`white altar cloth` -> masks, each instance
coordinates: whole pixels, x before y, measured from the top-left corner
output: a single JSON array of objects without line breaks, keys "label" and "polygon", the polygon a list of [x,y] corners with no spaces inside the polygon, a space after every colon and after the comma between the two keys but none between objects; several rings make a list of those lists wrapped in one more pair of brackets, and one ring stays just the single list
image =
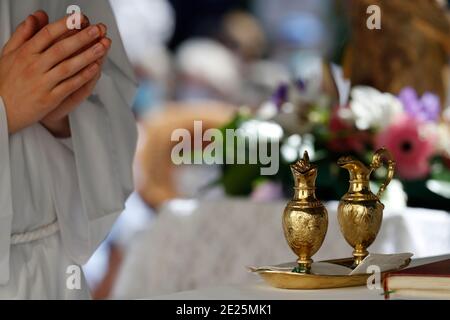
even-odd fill
[{"label": "white altar cloth", "polygon": [[[287,244],[282,231],[281,218],[286,201],[266,202],[253,202],[246,199],[222,199],[220,200],[173,200],[163,207],[152,225],[135,239],[127,253],[113,293],[113,298],[142,298],[207,287],[242,284],[254,280],[257,276],[246,271],[246,266],[261,266],[295,261],[296,257]],[[368,248],[371,253],[389,253],[412,252],[415,258],[450,254],[450,214],[442,211],[414,208],[393,209],[386,207],[384,215],[383,223],[376,241]],[[321,248],[313,258],[315,261],[351,257],[352,248],[347,244],[339,230],[337,219],[337,201],[326,204],[329,215],[329,224],[326,238]]]},{"label": "white altar cloth", "polygon": [[[187,291],[150,298],[156,300],[384,300],[384,295],[383,290],[370,290],[365,286],[332,289],[310,290],[291,290],[274,288],[260,280],[259,280],[240,285],[219,286]],[[432,257],[417,259],[412,261],[410,266],[416,266],[450,258],[450,255]]]}]

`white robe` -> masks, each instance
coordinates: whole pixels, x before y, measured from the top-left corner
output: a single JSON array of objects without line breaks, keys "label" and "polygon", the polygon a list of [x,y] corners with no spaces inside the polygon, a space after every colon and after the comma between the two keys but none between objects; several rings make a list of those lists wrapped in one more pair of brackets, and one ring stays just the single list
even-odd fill
[{"label": "white robe", "polygon": [[0,0],[0,45],[6,43],[15,27],[29,14],[40,8],[46,10],[52,22],[65,15],[67,6],[77,3],[93,22],[105,22],[108,26],[108,36],[114,40],[109,57],[93,95],[70,115],[72,138],[64,140],[56,139],[39,123],[9,136],[4,105],[0,98],[0,298],[24,299],[60,299],[89,298],[89,291],[82,276],[81,288],[77,290],[72,265],[83,265],[109,231],[113,223],[124,207],[124,203],[133,188],[131,168],[136,142],[135,122],[130,107],[135,91],[135,83],[132,70],[127,60],[109,3],[105,1],[73,0],[30,0],[22,1]]}]

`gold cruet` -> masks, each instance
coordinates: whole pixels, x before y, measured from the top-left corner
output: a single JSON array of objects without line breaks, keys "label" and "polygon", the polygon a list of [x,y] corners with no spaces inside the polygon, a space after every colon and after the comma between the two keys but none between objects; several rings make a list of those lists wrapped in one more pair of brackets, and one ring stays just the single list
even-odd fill
[{"label": "gold cruet", "polygon": [[[370,166],[368,167],[358,160],[351,157],[341,157],[338,161],[339,166],[349,171],[349,191],[341,198],[338,208],[338,220],[342,234],[346,240],[354,249],[353,253],[354,261],[353,267],[356,267],[368,254],[367,248],[373,243],[379,231],[382,222],[384,205],[381,203],[380,198],[393,177],[395,169],[395,162],[390,152],[386,148],[381,148],[375,152]],[[373,171],[381,167],[384,161],[387,165],[387,175],[377,194],[373,194],[370,188],[370,176]]]},{"label": "gold cruet", "polygon": [[320,201],[316,198],[315,191],[315,183],[317,176],[317,167],[311,164],[307,152],[305,152],[303,158],[299,160],[291,166],[295,186],[293,199],[289,201],[284,211],[282,221],[284,233],[286,239],[290,247],[298,257],[298,266],[295,270],[301,273],[310,273],[313,260],[311,258],[319,249],[324,241],[328,225],[328,214],[326,209]]}]

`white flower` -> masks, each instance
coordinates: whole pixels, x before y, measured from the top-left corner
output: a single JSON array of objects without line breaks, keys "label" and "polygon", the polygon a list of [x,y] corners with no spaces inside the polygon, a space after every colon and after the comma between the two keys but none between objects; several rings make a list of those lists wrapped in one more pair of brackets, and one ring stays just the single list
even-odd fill
[{"label": "white flower", "polygon": [[436,153],[449,157],[450,157],[450,122],[444,122],[446,121],[438,123],[429,123],[423,124],[420,128],[420,132],[421,136],[425,139],[431,139],[436,142],[435,145]]},{"label": "white flower", "polygon": [[[396,179],[392,179],[392,180],[386,190],[383,194],[381,199],[386,208],[393,210],[401,210],[406,208],[407,204],[408,196],[404,190],[403,185],[400,181]],[[378,190],[379,186],[372,182],[371,181],[371,186],[372,190]]]},{"label": "white flower", "polygon": [[352,114],[352,118],[354,121],[357,128],[361,130],[365,130],[373,128],[377,129],[381,129],[389,125],[395,117],[403,112],[403,106],[400,100],[394,95],[387,93],[383,93],[371,87],[365,86],[356,86],[352,89],[351,94],[350,109]]},{"label": "white flower", "polygon": [[261,105],[261,106],[257,111],[256,117],[261,120],[269,120],[273,118],[278,114],[278,110],[276,105],[273,101],[269,100],[265,102]]},{"label": "white flower", "polygon": [[450,157],[450,123],[442,123],[438,125],[437,132],[438,136],[437,151],[440,153],[442,153],[447,156]]},{"label": "white flower", "polygon": [[442,114],[443,118],[444,121],[449,122],[450,122],[450,106],[448,106],[443,110]]}]

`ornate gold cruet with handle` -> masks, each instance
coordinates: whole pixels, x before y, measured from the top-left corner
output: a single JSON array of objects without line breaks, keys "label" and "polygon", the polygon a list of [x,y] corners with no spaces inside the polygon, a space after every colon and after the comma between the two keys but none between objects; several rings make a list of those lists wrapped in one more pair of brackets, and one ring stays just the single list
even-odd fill
[{"label": "ornate gold cruet with handle", "polygon": [[[341,157],[338,161],[339,166],[349,171],[350,180],[349,191],[341,198],[338,208],[338,220],[342,234],[348,243],[353,247],[354,267],[360,264],[361,262],[368,254],[367,248],[373,243],[379,231],[382,222],[384,205],[381,203],[380,198],[393,177],[395,169],[395,162],[390,152],[386,148],[381,148],[375,152],[371,163],[369,167],[352,157]],[[370,190],[370,177],[373,171],[381,167],[384,162],[387,166],[387,174],[384,182],[376,195]]]},{"label": "ornate gold cruet with handle", "polygon": [[328,223],[328,214],[326,209],[320,201],[316,198],[315,191],[315,183],[317,176],[317,166],[310,164],[308,153],[304,152],[304,157],[291,166],[291,169],[295,183],[293,199],[289,201],[284,211],[282,219],[283,228],[285,237],[290,247],[298,257],[298,267],[294,269],[295,272],[304,273],[310,273],[312,261],[311,257],[320,249],[327,231]]}]

